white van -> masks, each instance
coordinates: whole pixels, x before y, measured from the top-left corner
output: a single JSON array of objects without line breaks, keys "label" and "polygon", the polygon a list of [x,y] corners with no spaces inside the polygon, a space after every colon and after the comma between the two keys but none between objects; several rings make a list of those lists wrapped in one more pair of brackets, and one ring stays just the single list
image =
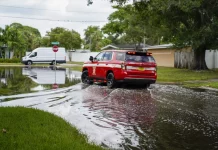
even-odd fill
[{"label": "white van", "polygon": [[[34,63],[48,63],[52,65],[55,65],[55,51],[54,53],[52,47],[42,47],[34,49],[31,53],[26,56],[22,58],[22,63],[27,64],[25,65],[30,65]],[[56,63],[66,63],[66,53],[65,48],[58,48],[58,52],[56,52]]]}]

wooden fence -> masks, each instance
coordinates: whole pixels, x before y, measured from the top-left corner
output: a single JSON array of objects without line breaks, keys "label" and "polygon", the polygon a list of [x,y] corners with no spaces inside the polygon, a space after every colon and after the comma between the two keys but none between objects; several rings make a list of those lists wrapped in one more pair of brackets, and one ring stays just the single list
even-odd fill
[{"label": "wooden fence", "polygon": [[173,54],[175,55],[174,58],[175,58],[174,63],[174,67],[177,68],[184,68],[191,69],[193,67],[194,63],[194,53],[193,51],[189,52],[183,51],[177,51]]}]

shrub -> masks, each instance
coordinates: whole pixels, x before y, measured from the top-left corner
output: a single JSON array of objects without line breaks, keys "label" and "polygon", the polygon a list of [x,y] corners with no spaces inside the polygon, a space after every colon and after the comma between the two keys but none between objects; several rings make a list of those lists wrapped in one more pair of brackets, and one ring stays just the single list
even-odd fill
[{"label": "shrub", "polygon": [[20,63],[21,61],[21,59],[17,58],[8,59],[4,59],[0,58],[0,63]]}]

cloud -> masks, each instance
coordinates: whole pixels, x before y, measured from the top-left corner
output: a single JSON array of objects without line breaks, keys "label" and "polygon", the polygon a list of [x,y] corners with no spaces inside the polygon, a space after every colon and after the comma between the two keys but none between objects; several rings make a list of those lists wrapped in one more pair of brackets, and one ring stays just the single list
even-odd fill
[{"label": "cloud", "polygon": [[[102,27],[107,21],[108,16],[113,12],[112,5],[109,1],[105,0],[94,0],[93,4],[87,7],[87,0],[22,0],[22,2],[15,0],[1,0],[0,5],[0,26],[3,27],[14,22],[16,22],[36,28],[40,31],[43,36],[45,35],[46,31],[48,31],[52,28],[59,27],[64,27],[69,29],[73,29],[81,34],[82,38],[85,29],[90,25],[96,25]],[[3,17],[1,16],[8,16],[30,18],[37,18],[55,20],[62,20],[60,21],[33,20],[17,18]],[[88,22],[90,21],[103,21],[101,22]],[[2,7],[5,6],[17,6],[15,7]],[[25,8],[36,8],[34,9],[23,9]],[[17,8],[21,6],[23,8]],[[74,21],[80,21],[78,22],[72,22]]]}]

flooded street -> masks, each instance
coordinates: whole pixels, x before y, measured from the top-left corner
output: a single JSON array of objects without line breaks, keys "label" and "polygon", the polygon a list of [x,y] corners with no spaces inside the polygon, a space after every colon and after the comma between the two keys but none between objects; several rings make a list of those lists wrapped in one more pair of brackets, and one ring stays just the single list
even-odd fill
[{"label": "flooded street", "polygon": [[64,68],[42,67],[0,67],[0,96],[7,95],[12,95],[26,93],[31,93],[40,91],[51,90],[49,89],[68,87],[76,84],[80,82],[80,72],[76,71],[73,71],[67,68],[68,69]]},{"label": "flooded street", "polygon": [[66,87],[53,90],[49,90],[32,93],[16,95],[5,96],[0,96],[0,106],[23,106],[36,108],[50,112],[62,117],[88,136],[90,140],[110,149],[150,149],[157,149],[161,150],[166,149],[198,149],[207,150],[218,149],[218,92],[188,89],[172,85],[163,85],[155,84],[149,89],[138,88],[129,86],[109,90],[106,86],[96,85],[87,86],[81,83],[72,86]]}]

